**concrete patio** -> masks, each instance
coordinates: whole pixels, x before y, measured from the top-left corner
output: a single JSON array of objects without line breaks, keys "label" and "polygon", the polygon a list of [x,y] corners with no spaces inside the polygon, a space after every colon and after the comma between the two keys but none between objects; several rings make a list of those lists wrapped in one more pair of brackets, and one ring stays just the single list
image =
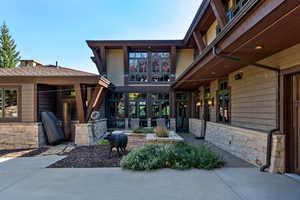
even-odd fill
[{"label": "concrete patio", "polygon": [[260,173],[257,168],[231,168],[229,167],[212,171],[197,170],[179,171],[166,169],[150,172],[138,172],[124,171],[118,168],[88,169],[47,169],[46,166],[62,158],[61,156],[41,156],[43,157],[23,158],[16,158],[0,162],[0,195],[1,199],[45,200],[64,199],[80,200],[89,199],[104,199],[115,200],[119,199],[142,200],[151,200],[155,199],[172,200],[181,200],[185,199],[196,200],[202,199],[213,200],[265,200],[269,199],[276,200],[300,200],[300,183],[286,176],[282,175],[266,173]]}]

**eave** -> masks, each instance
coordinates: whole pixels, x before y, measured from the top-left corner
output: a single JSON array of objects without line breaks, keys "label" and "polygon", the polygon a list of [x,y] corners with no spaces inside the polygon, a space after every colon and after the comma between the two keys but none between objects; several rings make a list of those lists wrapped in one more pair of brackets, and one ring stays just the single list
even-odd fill
[{"label": "eave", "polygon": [[[240,58],[246,60],[250,63],[256,62],[275,53],[298,43],[300,39],[299,33],[300,21],[300,15],[299,2],[290,2],[282,0],[277,0],[265,2],[257,1],[254,0],[249,2],[244,10],[235,17],[233,21],[226,25],[221,33],[217,37],[197,58],[178,78],[172,87],[176,89],[194,89],[201,84],[204,84],[209,81],[219,78],[246,65],[229,61],[213,55],[212,50],[215,47],[219,49],[224,54]],[[262,51],[254,51],[255,45],[261,45],[265,47]],[[289,37],[282,40],[282,35],[289,35]],[[289,22],[294,21],[294,23]]]},{"label": "eave", "polygon": [[86,42],[91,49],[106,46],[104,47],[111,48],[123,48],[124,46],[131,47],[172,47],[170,46],[182,47],[185,45],[184,44],[183,40],[87,40]]}]

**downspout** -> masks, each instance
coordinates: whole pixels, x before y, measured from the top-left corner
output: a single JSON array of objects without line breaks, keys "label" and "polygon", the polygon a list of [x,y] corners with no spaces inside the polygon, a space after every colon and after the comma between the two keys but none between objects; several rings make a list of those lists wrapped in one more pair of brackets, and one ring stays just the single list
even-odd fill
[{"label": "downspout", "polygon": [[267,147],[266,160],[266,164],[261,167],[260,170],[261,172],[265,172],[266,169],[270,167],[271,163],[271,159],[272,147],[273,137],[274,133],[280,131],[279,126],[280,128],[280,105],[278,102],[280,99],[280,69],[273,67],[257,63],[252,63],[246,62],[238,58],[233,57],[225,55],[220,55],[222,54],[218,53],[215,47],[213,47],[213,54],[218,57],[240,63],[242,64],[251,65],[261,68],[270,70],[275,71],[277,72],[278,80],[278,90],[277,94],[278,112],[277,110],[278,115],[277,128],[273,129],[272,130],[268,132],[267,141]]}]

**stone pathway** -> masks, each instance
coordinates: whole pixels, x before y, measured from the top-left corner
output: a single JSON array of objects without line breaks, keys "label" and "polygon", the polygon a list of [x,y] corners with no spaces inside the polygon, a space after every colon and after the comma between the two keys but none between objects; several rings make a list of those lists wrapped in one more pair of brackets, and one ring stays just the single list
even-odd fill
[{"label": "stone pathway", "polygon": [[185,142],[188,144],[196,146],[197,145],[205,144],[209,145],[212,149],[213,150],[221,155],[225,161],[225,167],[230,168],[242,168],[255,167],[255,166],[233,155],[225,151],[206,141],[205,140],[197,139],[191,134],[189,133],[180,133],[179,135],[184,138]]}]

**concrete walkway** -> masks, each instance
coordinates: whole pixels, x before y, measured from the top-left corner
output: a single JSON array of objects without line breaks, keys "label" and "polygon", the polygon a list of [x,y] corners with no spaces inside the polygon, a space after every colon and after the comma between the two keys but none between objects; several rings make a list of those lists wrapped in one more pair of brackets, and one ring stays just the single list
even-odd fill
[{"label": "concrete walkway", "polygon": [[255,168],[225,168],[212,171],[198,170],[194,170],[180,171],[167,169],[150,172],[138,172],[124,171],[118,168],[102,169],[47,169],[46,166],[62,158],[59,156],[43,156],[45,157],[23,158],[17,158],[1,162],[0,160],[0,199],[19,200],[54,200],[59,199],[86,200],[91,199],[124,200],[183,200],[187,199],[192,200],[253,200],[300,200],[300,183],[286,176],[267,173],[261,173]]}]

